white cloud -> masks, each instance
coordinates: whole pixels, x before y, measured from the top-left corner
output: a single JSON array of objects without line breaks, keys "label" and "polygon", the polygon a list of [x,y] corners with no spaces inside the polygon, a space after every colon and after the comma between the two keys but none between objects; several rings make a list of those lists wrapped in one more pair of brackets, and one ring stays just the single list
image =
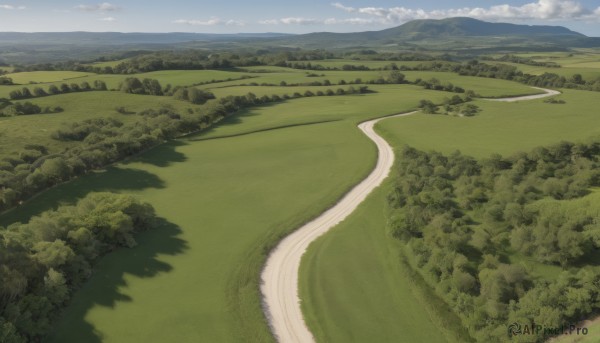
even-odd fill
[{"label": "white cloud", "polygon": [[309,18],[295,17],[285,17],[287,18],[262,20],[258,22],[259,24],[270,25],[280,25],[278,24],[287,25],[330,25],[345,24],[362,25],[366,25],[380,22],[380,20],[371,18],[348,18],[340,19],[336,18],[320,19]]},{"label": "white cloud", "polygon": [[181,24],[195,26],[214,26],[218,25],[235,26],[244,26],[246,22],[235,20],[224,20],[217,17],[213,17],[208,20],[195,20],[179,19],[172,22],[176,24]]},{"label": "white cloud", "polygon": [[113,22],[117,21],[117,19],[113,17],[106,17],[98,19],[101,21],[109,22]]},{"label": "white cloud", "polygon": [[25,10],[26,8],[26,6],[17,6],[5,4],[0,4],[0,9],[9,10]]},{"label": "white cloud", "polygon": [[468,7],[453,9],[447,9],[427,11],[420,9],[413,9],[402,7],[383,8],[379,7],[367,7],[359,8],[349,7],[339,3],[332,3],[332,6],[349,13],[353,13],[362,14],[377,19],[383,24],[397,24],[417,19],[437,19],[451,17],[470,17],[492,21],[539,20],[600,20],[600,6],[594,10],[586,9],[580,2],[573,0],[537,0],[539,1],[525,4],[521,6],[513,6],[508,4],[492,6],[487,8],[477,7]]},{"label": "white cloud", "polygon": [[79,5],[75,7],[77,9],[81,11],[90,12],[111,12],[120,10],[120,7],[110,3],[106,2],[103,3],[91,5]]},{"label": "white cloud", "polygon": [[263,20],[259,21],[259,24],[272,25],[282,24],[287,25],[311,25],[322,24],[325,22],[322,20],[314,19],[310,18],[294,17],[288,17],[284,18],[278,19],[273,19]]}]

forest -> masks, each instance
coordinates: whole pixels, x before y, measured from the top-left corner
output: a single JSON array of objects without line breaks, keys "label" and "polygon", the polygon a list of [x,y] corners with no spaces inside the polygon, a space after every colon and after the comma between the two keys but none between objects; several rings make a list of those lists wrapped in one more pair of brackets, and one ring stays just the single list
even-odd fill
[{"label": "forest", "polygon": [[[598,256],[600,249],[600,225],[597,212],[590,203],[574,208],[563,204],[589,195],[592,188],[600,186],[600,142],[593,141],[587,144],[566,142],[504,157],[496,154],[480,161],[457,152],[448,156],[435,152],[424,152],[405,146],[400,153],[394,188],[387,198],[390,207],[389,228],[393,237],[406,243],[406,251],[412,263],[433,290],[452,307],[478,342],[505,342],[507,323],[537,323],[557,327],[566,323],[576,323],[600,309],[600,272]],[[540,265],[553,266],[557,272],[550,277],[544,277],[518,262],[523,258],[531,259]],[[545,337],[535,337],[539,342]]]},{"label": "forest", "polygon": [[15,223],[6,228],[0,228],[0,341],[8,343],[37,342],[51,330],[53,322],[73,294],[92,274],[94,264],[104,255],[121,247],[132,247],[136,245],[135,235],[140,232],[154,228],[159,222],[151,205],[143,203],[132,196],[109,193],[92,193],[71,206],[62,206],[55,210],[46,212],[33,218],[27,223]]}]

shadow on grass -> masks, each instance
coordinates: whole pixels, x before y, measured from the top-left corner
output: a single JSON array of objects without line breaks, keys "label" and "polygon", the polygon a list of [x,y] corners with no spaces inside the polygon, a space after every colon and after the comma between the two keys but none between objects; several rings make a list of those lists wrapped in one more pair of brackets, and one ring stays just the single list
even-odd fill
[{"label": "shadow on grass", "polygon": [[131,159],[106,168],[100,171],[92,171],[85,175],[47,190],[29,200],[24,204],[4,213],[0,217],[0,226],[7,226],[16,222],[27,222],[31,216],[37,215],[48,210],[54,209],[63,204],[73,204],[79,199],[85,197],[88,193],[105,191],[110,192],[139,191],[152,188],[158,189],[166,187],[164,181],[154,174],[144,170],[128,166],[134,163],[143,163],[165,168],[175,163],[185,162],[188,158],[176,149],[188,144],[180,141],[171,141],[151,149]]},{"label": "shadow on grass", "polygon": [[210,126],[204,129],[199,132],[195,133],[185,136],[185,140],[190,141],[195,141],[204,140],[204,136],[214,133],[216,129],[226,126],[241,124],[245,118],[257,116],[261,114],[258,110],[265,107],[276,105],[277,104],[269,104],[258,107],[243,109],[221,120],[217,123]]},{"label": "shadow on grass", "polygon": [[88,193],[106,191],[113,192],[141,190],[151,188],[164,188],[164,182],[157,176],[144,170],[124,168],[113,166],[103,171],[93,172],[43,192],[26,203],[7,212],[0,217],[0,226],[6,226],[16,222],[26,222],[33,216],[48,210],[54,209],[63,204],[73,204],[79,199],[85,197]]},{"label": "shadow on grass", "polygon": [[167,167],[175,163],[179,163],[187,161],[187,157],[182,153],[177,151],[176,149],[181,146],[187,145],[186,143],[178,140],[175,140],[156,146],[149,151],[123,163],[128,164],[134,162],[139,162],[153,165],[159,167]]},{"label": "shadow on grass", "polygon": [[[97,330],[94,325],[86,320],[86,315],[90,309],[99,306],[113,308],[120,302],[131,302],[136,300],[121,291],[128,286],[126,277],[149,278],[172,271],[172,266],[160,260],[158,256],[182,254],[188,248],[187,243],[178,237],[181,232],[181,228],[161,218],[160,223],[156,228],[135,236],[138,244],[135,248],[122,248],[103,257],[94,269],[94,273],[90,280],[79,290],[55,325],[53,334],[45,342],[75,342],[98,343],[105,341],[102,333]],[[162,292],[165,290],[157,290],[157,292]]]}]

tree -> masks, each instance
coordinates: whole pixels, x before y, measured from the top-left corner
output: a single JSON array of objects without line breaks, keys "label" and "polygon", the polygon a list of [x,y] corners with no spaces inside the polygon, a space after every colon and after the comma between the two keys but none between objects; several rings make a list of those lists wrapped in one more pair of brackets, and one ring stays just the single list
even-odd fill
[{"label": "tree", "polygon": [[48,91],[49,94],[54,95],[60,94],[61,92],[56,85],[50,85]]},{"label": "tree", "polygon": [[99,80],[95,80],[94,83],[94,89],[100,91],[106,91],[107,89],[106,83],[103,81]]},{"label": "tree", "polygon": [[391,70],[388,74],[386,78],[387,83],[396,84],[401,84],[405,82],[405,75],[400,72],[396,69],[395,70]]},{"label": "tree", "polygon": [[37,97],[42,97],[48,95],[41,87],[35,87],[33,91],[33,94]]},{"label": "tree", "polygon": [[69,167],[61,156],[56,158],[46,159],[39,169],[45,176],[54,183],[57,183],[66,180],[70,174]]},{"label": "tree", "polygon": [[145,94],[144,86],[142,82],[137,78],[133,77],[128,77],[122,82],[120,87],[120,91],[127,93],[136,94]]},{"label": "tree", "polygon": [[419,103],[419,108],[421,108],[422,112],[426,114],[435,114],[437,111],[437,107],[432,101],[428,100],[421,100]]}]

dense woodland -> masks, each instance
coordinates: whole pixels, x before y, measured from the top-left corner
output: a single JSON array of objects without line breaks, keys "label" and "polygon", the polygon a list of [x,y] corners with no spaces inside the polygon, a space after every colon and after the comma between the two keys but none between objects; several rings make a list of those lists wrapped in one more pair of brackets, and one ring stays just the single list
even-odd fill
[{"label": "dense woodland", "polygon": [[[515,322],[526,324],[531,322],[558,327],[566,323],[577,323],[600,309],[600,227],[598,206],[588,202],[569,204],[590,193],[592,187],[600,186],[600,141],[587,144],[562,143],[505,158],[496,154],[481,162],[457,152],[449,156],[435,152],[425,153],[406,146],[401,152],[396,172],[395,188],[388,198],[391,209],[390,229],[394,237],[406,243],[406,250],[413,265],[434,290],[455,310],[473,337],[482,342],[502,342],[506,340],[507,324]],[[538,267],[525,269],[521,259],[534,260]],[[549,276],[540,273],[544,266],[552,266],[553,274]],[[528,336],[529,342],[536,337]]]},{"label": "dense woodland", "polygon": [[39,342],[52,329],[52,324],[73,294],[93,274],[93,265],[103,255],[121,247],[132,247],[136,245],[135,237],[136,233],[153,228],[158,224],[153,208],[149,205],[138,201],[132,196],[109,193],[91,193],[73,206],[61,206],[58,210],[46,212],[32,219],[26,224],[16,223],[6,228],[0,228],[0,342],[7,343]]}]

